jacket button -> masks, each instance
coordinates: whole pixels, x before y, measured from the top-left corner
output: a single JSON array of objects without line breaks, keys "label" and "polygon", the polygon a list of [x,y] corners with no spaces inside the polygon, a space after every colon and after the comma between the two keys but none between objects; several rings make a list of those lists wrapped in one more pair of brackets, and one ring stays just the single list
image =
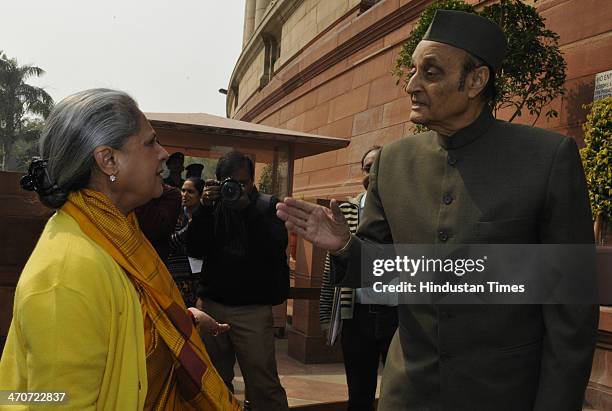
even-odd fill
[{"label": "jacket button", "polygon": [[453,197],[449,194],[448,194],[444,196],[443,199],[444,204],[449,205],[453,202]]},{"label": "jacket button", "polygon": [[455,166],[457,162],[457,160],[456,158],[449,155],[447,159],[447,163],[451,166]]},{"label": "jacket button", "polygon": [[444,231],[439,231],[438,235],[438,239],[443,242],[445,242],[447,241],[449,237],[447,233]]}]

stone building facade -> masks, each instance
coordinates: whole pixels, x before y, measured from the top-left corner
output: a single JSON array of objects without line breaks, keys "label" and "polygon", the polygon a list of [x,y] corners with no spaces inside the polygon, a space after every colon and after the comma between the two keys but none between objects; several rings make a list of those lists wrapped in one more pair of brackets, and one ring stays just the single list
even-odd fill
[{"label": "stone building facade", "polygon": [[[230,81],[227,103],[228,117],[306,132],[350,139],[352,143],[345,149],[304,159],[295,163],[294,194],[308,199],[336,197],[341,198],[360,192],[360,157],[365,148],[374,144],[385,144],[412,133],[408,119],[409,109],[408,97],[396,83],[397,79],[390,73],[403,42],[407,37],[420,13],[433,0],[246,0],[243,49]],[[595,74],[612,68],[612,2],[605,0],[529,0],[546,20],[547,26],[560,35],[560,46],[567,62],[566,96],[551,103],[560,112],[559,117],[548,121],[542,117],[535,125],[575,137],[581,144],[582,140],[581,122],[586,118],[582,104],[592,101]],[[470,0],[476,6],[484,6],[494,1]],[[524,115],[518,122],[531,124],[534,120]]]}]

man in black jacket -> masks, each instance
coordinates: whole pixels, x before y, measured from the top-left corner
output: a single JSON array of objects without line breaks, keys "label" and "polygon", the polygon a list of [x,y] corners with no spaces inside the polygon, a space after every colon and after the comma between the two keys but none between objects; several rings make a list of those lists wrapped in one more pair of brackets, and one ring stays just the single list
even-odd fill
[{"label": "man in black jacket", "polygon": [[230,332],[216,336],[206,334],[202,336],[211,359],[226,384],[233,390],[234,366],[237,357],[245,382],[247,399],[251,402],[254,410],[288,410],[286,394],[279,380],[275,357],[272,306],[284,302],[288,295],[289,285],[289,271],[286,254],[288,239],[285,227],[275,214],[277,199],[258,192],[254,185],[254,165],[252,160],[240,152],[232,151],[220,158],[216,168],[217,181],[208,180],[201,199],[201,207],[195,211],[187,233],[187,245],[189,256],[201,257],[204,261],[198,293],[198,305],[220,322],[231,324]]},{"label": "man in black jacket", "polygon": [[[402,139],[383,147],[371,170],[365,208],[356,236],[352,236],[335,201],[330,210],[289,198],[278,205],[278,215],[287,221],[288,228],[335,255],[331,266],[346,267],[342,286],[361,285],[361,249],[369,244],[443,245],[480,244],[559,244],[576,246],[593,243],[592,221],[584,175],[574,139],[527,126],[509,124],[492,117],[490,102],[494,95],[494,73],[500,66],[507,41],[498,25],[475,14],[438,10],[427,33],[413,53],[407,92],[411,95],[410,121],[427,126],[431,131]],[[383,375],[378,411],[575,411],[580,409],[589,377],[597,333],[598,306],[563,304],[494,305],[408,304],[399,305],[399,326],[391,344]],[[592,283],[595,273],[586,269],[573,273],[579,282]],[[522,264],[531,278],[542,279],[544,271]]]}]

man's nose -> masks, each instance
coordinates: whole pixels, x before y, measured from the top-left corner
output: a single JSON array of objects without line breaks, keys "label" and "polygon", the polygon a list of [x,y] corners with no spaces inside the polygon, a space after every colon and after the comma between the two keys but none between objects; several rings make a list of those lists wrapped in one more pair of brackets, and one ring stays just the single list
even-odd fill
[{"label": "man's nose", "polygon": [[161,150],[160,155],[160,160],[164,161],[165,162],[167,161],[169,157],[168,153],[165,148],[160,145]]},{"label": "man's nose", "polygon": [[411,95],[421,90],[420,76],[419,75],[415,73],[410,78],[407,83],[405,87],[405,91],[409,94]]}]

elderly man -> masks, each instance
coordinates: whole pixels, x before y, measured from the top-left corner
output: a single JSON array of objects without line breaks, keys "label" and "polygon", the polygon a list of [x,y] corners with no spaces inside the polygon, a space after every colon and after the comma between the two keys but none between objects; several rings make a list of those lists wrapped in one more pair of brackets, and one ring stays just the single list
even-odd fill
[{"label": "elderly man", "polygon": [[[498,25],[476,15],[451,11],[438,11],[429,29],[412,56],[411,78],[406,88],[412,99],[410,121],[427,126],[431,131],[403,139],[383,147],[373,167],[363,217],[356,236],[351,236],[334,200],[330,210],[288,198],[276,208],[288,228],[336,255],[332,264],[348,266],[342,284],[359,286],[360,248],[369,242],[404,244],[587,244],[593,242],[590,207],[575,140],[539,129],[502,122],[492,117],[490,103],[494,95],[494,75],[505,53],[506,40]],[[411,410],[495,411],[579,411],[589,377],[597,329],[597,306],[535,305],[400,305],[399,326],[391,345],[383,376],[379,411]]]}]

